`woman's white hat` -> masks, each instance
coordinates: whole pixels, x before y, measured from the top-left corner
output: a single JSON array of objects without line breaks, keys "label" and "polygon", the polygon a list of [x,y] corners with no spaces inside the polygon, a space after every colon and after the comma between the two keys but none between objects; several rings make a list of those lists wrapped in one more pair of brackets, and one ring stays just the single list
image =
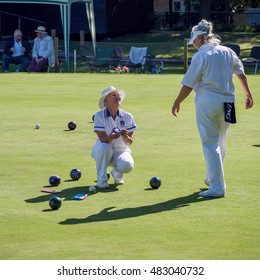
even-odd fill
[{"label": "woman's white hat", "polygon": [[34,32],[39,33],[47,34],[46,33],[48,32],[46,32],[46,28],[43,26],[38,26],[36,31],[35,29]]},{"label": "woman's white hat", "polygon": [[105,101],[105,99],[110,93],[115,92],[119,93],[121,97],[121,101],[123,101],[125,97],[125,91],[121,89],[118,89],[112,86],[110,86],[106,88],[101,92],[101,96],[99,101],[99,105],[100,109],[106,108],[105,107],[104,99]]},{"label": "woman's white hat", "polygon": [[192,31],[191,34],[191,36],[188,42],[187,41],[187,45],[192,45],[194,40],[200,35],[204,35],[208,33],[204,31]]}]

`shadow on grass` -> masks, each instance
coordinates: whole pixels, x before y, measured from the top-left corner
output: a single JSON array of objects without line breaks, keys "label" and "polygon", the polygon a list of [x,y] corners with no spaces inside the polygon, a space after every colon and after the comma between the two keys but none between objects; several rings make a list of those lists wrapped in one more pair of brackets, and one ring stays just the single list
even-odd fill
[{"label": "shadow on grass", "polygon": [[[59,187],[55,188],[55,187],[45,186],[42,188],[54,188],[58,191],[61,191],[61,193],[54,194],[50,193],[41,193],[43,194],[33,198],[29,198],[24,201],[27,203],[36,203],[47,202],[53,196],[57,196],[63,200],[72,200],[72,197],[77,194],[88,194],[88,196],[94,195],[94,194],[98,193],[113,192],[118,191],[118,189],[116,185],[112,184],[110,184],[110,188],[104,190],[96,188],[96,192],[90,192],[89,189],[90,185],[88,186],[74,186],[74,187],[61,190],[59,190]],[[66,182],[72,181],[70,180],[66,180]]]},{"label": "shadow on grass", "polygon": [[116,220],[131,218],[152,214],[168,211],[176,210],[180,208],[189,206],[192,203],[202,202],[203,201],[217,198],[206,198],[198,197],[198,192],[197,192],[190,195],[169,200],[164,202],[143,206],[136,207],[132,208],[127,208],[111,211],[111,210],[116,208],[115,206],[109,207],[104,209],[98,213],[87,217],[82,219],[72,218],[60,222],[61,225],[71,225],[84,223],[97,222]]}]

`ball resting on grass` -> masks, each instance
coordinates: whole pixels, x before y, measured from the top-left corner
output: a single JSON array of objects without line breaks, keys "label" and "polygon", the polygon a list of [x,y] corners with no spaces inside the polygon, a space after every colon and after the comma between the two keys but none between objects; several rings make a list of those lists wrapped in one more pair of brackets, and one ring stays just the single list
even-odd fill
[{"label": "ball resting on grass", "polygon": [[60,176],[56,175],[54,175],[49,178],[49,182],[51,186],[58,186],[60,184],[61,180]]},{"label": "ball resting on grass", "polygon": [[71,120],[68,124],[69,131],[70,130],[75,130],[77,126],[76,122],[72,121]]},{"label": "ball resting on grass", "polygon": [[154,189],[158,189],[161,185],[161,181],[159,177],[153,177],[151,178],[149,183],[152,188]]},{"label": "ball resting on grass", "polygon": [[95,186],[90,186],[89,189],[90,192],[95,192],[96,190]]},{"label": "ball resting on grass", "polygon": [[60,198],[56,196],[54,196],[50,198],[49,203],[50,208],[54,210],[58,210],[61,206],[62,202]]},{"label": "ball resting on grass", "polygon": [[72,180],[79,180],[81,177],[81,171],[79,169],[75,168],[70,171],[70,176]]}]

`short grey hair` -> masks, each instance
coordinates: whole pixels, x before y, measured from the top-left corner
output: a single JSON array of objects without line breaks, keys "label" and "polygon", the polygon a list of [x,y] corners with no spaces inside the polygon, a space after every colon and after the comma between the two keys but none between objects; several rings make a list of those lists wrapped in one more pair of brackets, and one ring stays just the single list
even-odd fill
[{"label": "short grey hair", "polygon": [[14,36],[20,35],[23,36],[22,31],[20,29],[16,29],[14,32]]}]

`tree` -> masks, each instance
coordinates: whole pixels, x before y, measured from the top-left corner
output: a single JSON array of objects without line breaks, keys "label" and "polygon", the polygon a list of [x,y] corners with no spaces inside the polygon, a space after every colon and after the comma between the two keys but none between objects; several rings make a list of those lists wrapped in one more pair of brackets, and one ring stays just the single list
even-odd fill
[{"label": "tree", "polygon": [[203,18],[207,19],[211,19],[211,0],[200,0],[200,18],[203,19]]},{"label": "tree", "polygon": [[200,19],[204,19],[202,18],[218,21],[225,24],[225,28],[229,30],[230,24],[231,13],[240,13],[245,11],[247,7],[258,8],[260,7],[260,0],[220,0],[216,1],[206,0],[188,0],[186,1],[191,1],[194,7],[198,6],[199,8],[200,15]]}]

